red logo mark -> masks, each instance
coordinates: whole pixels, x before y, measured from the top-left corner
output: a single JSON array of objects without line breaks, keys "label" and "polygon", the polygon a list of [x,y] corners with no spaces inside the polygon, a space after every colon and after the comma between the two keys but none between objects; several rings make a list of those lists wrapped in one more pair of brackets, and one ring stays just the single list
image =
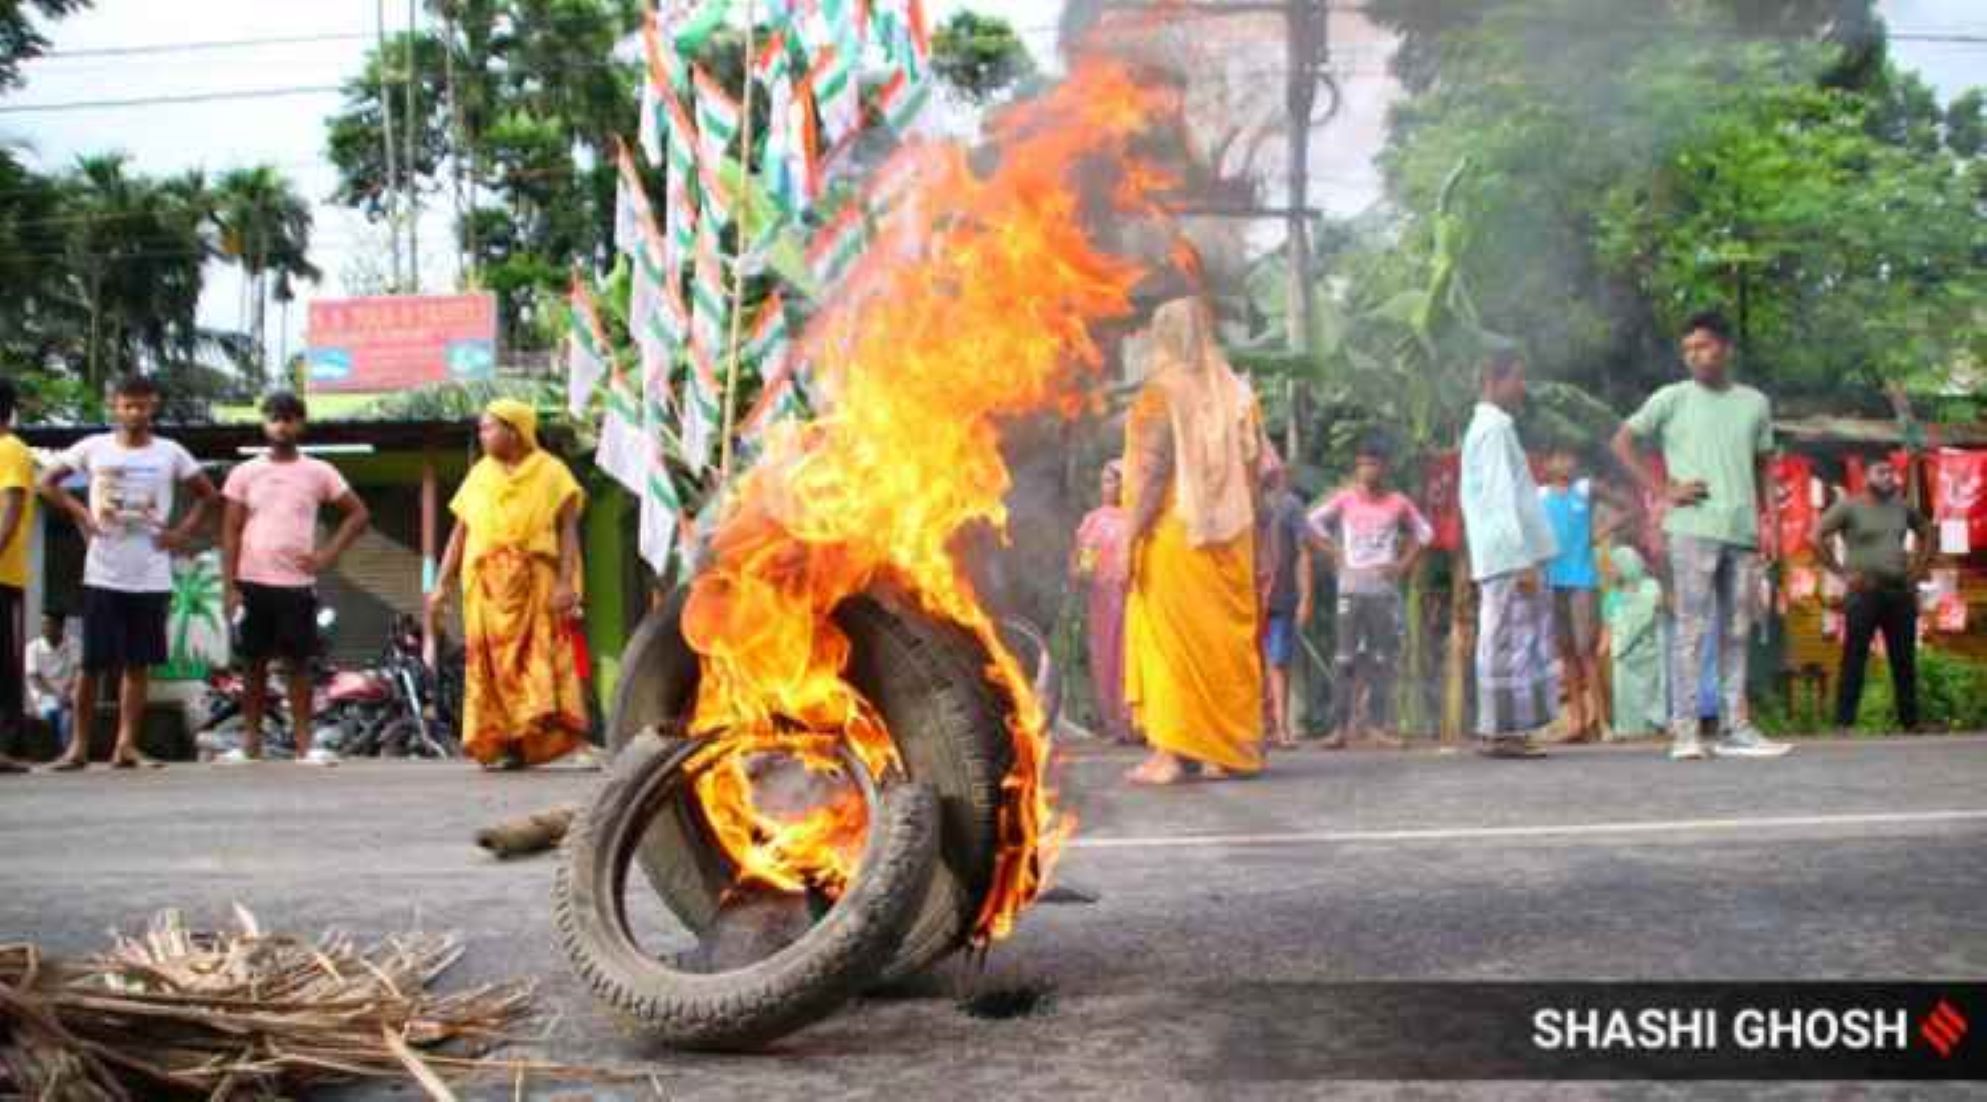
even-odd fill
[{"label": "red logo mark", "polygon": [[1942,1058],[1949,1058],[1967,1033],[1968,1021],[1949,1003],[1943,999],[1927,1014],[1921,1025],[1920,1036],[1937,1051]]}]

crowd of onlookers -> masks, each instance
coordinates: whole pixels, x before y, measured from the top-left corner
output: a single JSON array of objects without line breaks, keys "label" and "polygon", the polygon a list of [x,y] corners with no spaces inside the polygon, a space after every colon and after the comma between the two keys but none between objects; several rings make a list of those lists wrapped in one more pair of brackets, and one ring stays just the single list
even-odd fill
[{"label": "crowd of onlookers", "polygon": [[[1542,744],[1668,733],[1672,758],[1777,757],[1790,748],[1760,732],[1748,708],[1747,661],[1762,568],[1776,531],[1768,460],[1775,447],[1768,398],[1731,378],[1732,330],[1719,313],[1692,316],[1679,343],[1688,378],[1657,390],[1605,443],[1623,478],[1595,478],[1596,454],[1562,438],[1538,447],[1540,483],[1515,419],[1526,398],[1525,365],[1515,352],[1494,353],[1481,365],[1479,402],[1460,444],[1459,491],[1463,539],[1454,567],[1468,574],[1477,611],[1470,675],[1479,748],[1493,757],[1542,757]],[[1091,682],[1101,736],[1123,743],[1150,742],[1155,754],[1130,779],[1165,784],[1202,765],[1219,775],[1261,766],[1240,744],[1295,745],[1290,676],[1314,613],[1316,565],[1322,560],[1334,592],[1328,711],[1318,746],[1401,745],[1394,714],[1404,653],[1405,587],[1435,535],[1420,507],[1389,483],[1391,454],[1378,438],[1359,444],[1348,484],[1306,505],[1264,438],[1245,387],[1193,325],[1164,330],[1164,310],[1154,332],[1157,355],[1127,429],[1126,457],[1104,468],[1101,502],[1078,529],[1073,576],[1085,589]],[[1843,495],[1821,516],[1812,540],[1821,567],[1844,580],[1844,651],[1835,711],[1840,725],[1854,723],[1873,636],[1883,635],[1901,726],[1916,725],[1914,589],[1933,548],[1928,520],[1911,505],[1890,462],[1874,462],[1857,492]],[[1231,492],[1244,479],[1255,524],[1201,544],[1166,531],[1220,500],[1183,480],[1182,456],[1229,470],[1183,474]],[[1242,550],[1254,559],[1250,644],[1260,659],[1260,682],[1234,673],[1236,582],[1217,567]],[[1173,683],[1169,693],[1154,694],[1155,674]]]},{"label": "crowd of onlookers", "polygon": [[[13,430],[17,390],[0,378],[0,669],[0,772],[22,772],[20,730],[30,715],[52,726],[62,749],[46,771],[72,772],[89,766],[100,690],[114,694],[116,722],[108,760],[114,768],[160,767],[139,745],[152,668],[167,662],[173,557],[209,534],[210,517],[218,511],[225,612],[243,665],[245,743],[225,761],[246,764],[262,757],[267,688],[272,667],[285,670],[296,759],[307,765],[337,765],[337,754],[313,745],[311,663],[319,646],[316,584],[367,527],[368,509],[334,465],[306,453],[307,408],[297,395],[277,392],[263,400],[263,453],[233,467],[218,491],[187,449],[153,430],[161,395],[155,380],[137,374],[118,381],[111,395],[112,430],[85,437],[40,466]],[[427,601],[429,636],[460,577],[465,638],[464,749],[488,768],[521,768],[582,751],[589,728],[575,642],[580,607],[578,518],[585,496],[565,464],[538,445],[535,410],[502,398],[486,408],[478,430],[482,453],[450,504],[456,522]],[[29,541],[39,499],[84,536],[80,646],[67,639],[64,616],[51,610],[37,639],[25,643],[21,626]],[[328,507],[342,515],[329,540],[318,540],[318,513]]]},{"label": "crowd of onlookers", "polygon": [[[1129,779],[1149,784],[1256,773],[1266,747],[1295,743],[1290,677],[1315,611],[1315,564],[1328,567],[1335,600],[1326,747],[1398,743],[1395,717],[1405,629],[1403,589],[1434,537],[1424,512],[1390,483],[1390,454],[1376,441],[1360,445],[1348,484],[1307,506],[1265,436],[1255,395],[1220,354],[1206,303],[1182,298],[1155,312],[1142,386],[1128,417],[1123,455],[1102,472],[1102,502],[1078,530],[1072,580],[1086,589],[1090,661],[1100,734],[1153,749]],[[1575,446],[1547,443],[1540,486],[1515,419],[1526,398],[1525,364],[1515,352],[1496,352],[1481,364],[1479,401],[1461,441],[1457,486],[1463,545],[1453,563],[1474,585],[1473,726],[1487,755],[1539,757],[1542,743],[1669,730],[1672,758],[1781,756],[1790,748],[1761,734],[1747,706],[1747,645],[1774,532],[1769,462],[1774,443],[1768,398],[1730,378],[1731,331],[1718,313],[1691,317],[1679,342],[1689,377],[1654,392],[1609,442],[1625,484],[1592,478]],[[226,607],[248,670],[244,761],[259,756],[265,677],[272,663],[288,666],[297,757],[332,765],[336,756],[311,748],[308,663],[317,645],[315,583],[366,526],[367,509],[333,466],[304,453],[305,404],[288,393],[263,402],[266,453],[234,467],[218,492],[186,449],[152,431],[158,386],[137,375],[114,388],[112,431],[83,438],[40,469],[12,428],[16,391],[0,379],[0,661],[23,676],[0,679],[0,770],[16,771],[14,728],[34,714],[63,736],[56,772],[87,765],[100,684],[117,698],[113,766],[156,766],[137,746],[150,668],[166,661],[171,555],[197,539],[217,501]],[[539,446],[531,407],[499,399],[482,416],[481,457],[450,504],[456,522],[427,603],[431,625],[463,577],[466,750],[492,768],[535,765],[578,750],[589,728],[571,643],[580,618],[578,517],[585,497],[566,466]],[[1820,518],[1814,543],[1821,565],[1845,581],[1845,651],[1836,718],[1853,722],[1872,638],[1883,635],[1902,725],[1916,724],[1914,590],[1932,551],[1928,521],[1904,499],[1894,468],[1882,462]],[[40,498],[85,535],[80,647],[53,615],[30,644],[21,625],[28,536]],[[321,507],[341,509],[344,522],[320,545],[315,524]],[[1699,731],[1705,713],[1717,718],[1708,749]]]}]

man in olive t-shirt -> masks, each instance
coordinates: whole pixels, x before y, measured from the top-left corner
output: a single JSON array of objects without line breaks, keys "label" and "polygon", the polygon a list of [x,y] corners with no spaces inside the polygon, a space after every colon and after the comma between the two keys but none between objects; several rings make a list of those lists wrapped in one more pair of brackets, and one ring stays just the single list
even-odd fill
[{"label": "man in olive t-shirt", "polygon": [[[1931,528],[1925,517],[1902,499],[1897,471],[1887,459],[1879,457],[1868,463],[1865,490],[1836,502],[1822,517],[1816,529],[1816,555],[1824,569],[1846,580],[1844,650],[1837,702],[1837,725],[1846,728],[1855,725],[1872,639],[1881,630],[1891,673],[1898,721],[1907,731],[1918,724],[1915,666],[1917,606],[1913,582],[1922,577],[1931,551]],[[1838,560],[1830,537],[1841,535],[1845,554]],[[1916,547],[1907,551],[1907,536],[1916,533]]]},{"label": "man in olive t-shirt", "polygon": [[[1624,424],[1613,443],[1615,454],[1651,495],[1669,503],[1663,526],[1668,537],[1676,622],[1671,685],[1695,686],[1716,632],[1723,734],[1711,749],[1719,757],[1777,757],[1791,748],[1765,738],[1752,723],[1746,698],[1747,650],[1761,572],[1759,511],[1767,496],[1765,463],[1773,448],[1770,405],[1763,393],[1730,380],[1731,327],[1722,314],[1707,312],[1693,316],[1684,327],[1682,354],[1692,378],[1659,389]],[[1695,694],[1673,693],[1671,759],[1692,760],[1706,756],[1698,736]],[[1658,445],[1664,457],[1668,481],[1658,482],[1637,453],[1637,440]]]}]

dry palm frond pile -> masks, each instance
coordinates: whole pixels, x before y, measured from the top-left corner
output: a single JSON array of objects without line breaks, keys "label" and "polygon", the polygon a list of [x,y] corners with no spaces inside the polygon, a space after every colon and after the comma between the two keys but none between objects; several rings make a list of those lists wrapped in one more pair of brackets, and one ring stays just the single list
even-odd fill
[{"label": "dry palm frond pile", "polygon": [[30,945],[0,945],[0,1097],[13,1091],[31,1099],[144,1099],[185,1095],[227,1098],[293,1094],[312,1086],[356,1078],[411,1078],[435,1097],[450,1097],[447,1076],[471,1071],[514,1071],[516,1064],[479,1059],[521,1025],[531,1012],[532,991],[528,984],[509,983],[438,995],[428,986],[463,954],[453,937],[418,934],[390,938],[362,950],[344,935],[328,934],[315,941],[262,932],[253,916],[237,907],[237,931],[215,934],[190,932],[177,911],[162,912],[141,937],[119,938],[107,953],[77,960],[50,960]]}]

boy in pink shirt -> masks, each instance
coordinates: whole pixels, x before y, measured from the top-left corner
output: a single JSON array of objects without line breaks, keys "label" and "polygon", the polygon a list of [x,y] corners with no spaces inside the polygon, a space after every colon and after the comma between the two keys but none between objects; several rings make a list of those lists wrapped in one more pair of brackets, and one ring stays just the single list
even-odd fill
[{"label": "boy in pink shirt", "polygon": [[[310,660],[317,655],[315,578],[332,566],[369,523],[369,512],[336,469],[323,461],[299,453],[306,422],[305,404],[292,393],[270,394],[262,406],[269,453],[234,468],[224,484],[223,572],[229,618],[240,608],[240,650],[246,666],[243,709],[246,745],[227,760],[248,761],[261,757],[266,682],[272,658],[287,663],[289,696],[297,761],[320,765],[336,764],[336,754],[312,747]],[[315,545],[317,512],[326,503],[343,510],[343,521],[329,545],[319,550]]]},{"label": "boy in pink shirt", "polygon": [[1391,734],[1393,698],[1402,648],[1403,616],[1400,584],[1412,570],[1434,531],[1408,497],[1385,488],[1387,458],[1381,445],[1369,442],[1358,450],[1352,487],[1339,491],[1309,514],[1309,538],[1335,565],[1338,583],[1333,719],[1334,734],[1323,744],[1327,749],[1342,749],[1359,728],[1357,703],[1363,689],[1371,741],[1383,745],[1399,745]]}]

